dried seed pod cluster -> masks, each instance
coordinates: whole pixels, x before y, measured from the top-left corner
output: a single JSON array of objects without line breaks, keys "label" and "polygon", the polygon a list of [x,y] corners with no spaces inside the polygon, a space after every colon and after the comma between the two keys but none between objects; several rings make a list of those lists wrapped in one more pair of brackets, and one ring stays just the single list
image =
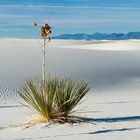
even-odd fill
[{"label": "dried seed pod cluster", "polygon": [[[39,39],[43,39],[43,42],[39,41],[40,44],[44,46],[48,46],[46,45],[51,41],[51,37],[49,35],[52,33],[51,28],[46,22],[44,25],[40,26],[39,31],[40,36],[41,38]],[[32,22],[32,26],[35,27],[37,26],[37,23],[36,22]]]},{"label": "dried seed pod cluster", "polygon": [[[40,35],[42,38],[46,38],[48,35],[52,33],[51,28],[46,22],[43,26],[40,26]],[[37,25],[37,23],[36,22],[32,22],[32,26],[36,27]],[[48,39],[50,40],[50,36]]]},{"label": "dried seed pod cluster", "polygon": [[46,25],[40,27],[40,35],[43,39],[44,38],[50,34],[51,34],[51,28],[48,24],[44,24]]}]

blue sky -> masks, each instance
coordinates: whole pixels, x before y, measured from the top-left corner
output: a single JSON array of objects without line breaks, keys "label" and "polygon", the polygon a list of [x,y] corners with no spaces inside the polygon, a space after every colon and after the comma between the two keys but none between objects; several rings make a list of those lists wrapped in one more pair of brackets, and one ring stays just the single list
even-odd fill
[{"label": "blue sky", "polygon": [[132,31],[140,31],[140,0],[0,0],[0,37],[21,37],[26,38],[31,37],[29,38],[37,37],[37,30],[31,26],[32,21],[36,21],[40,25],[44,23],[47,20],[52,27],[53,35],[56,35],[66,33],[85,33],[104,32],[108,33],[117,32],[124,32],[124,33]]}]

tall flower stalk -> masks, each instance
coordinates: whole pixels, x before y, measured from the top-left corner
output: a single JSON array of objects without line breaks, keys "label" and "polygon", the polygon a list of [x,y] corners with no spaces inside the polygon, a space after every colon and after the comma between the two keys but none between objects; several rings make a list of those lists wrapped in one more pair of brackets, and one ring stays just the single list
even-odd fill
[{"label": "tall flower stalk", "polygon": [[[38,42],[41,44],[42,48],[42,81],[43,95],[45,94],[45,77],[46,73],[45,64],[46,48],[47,47],[49,42],[51,41],[51,37],[49,36],[52,32],[51,33],[51,28],[46,22],[44,25],[40,26],[40,38],[42,41],[43,42]],[[33,21],[32,26],[37,26],[37,24],[38,23],[34,22]]]}]

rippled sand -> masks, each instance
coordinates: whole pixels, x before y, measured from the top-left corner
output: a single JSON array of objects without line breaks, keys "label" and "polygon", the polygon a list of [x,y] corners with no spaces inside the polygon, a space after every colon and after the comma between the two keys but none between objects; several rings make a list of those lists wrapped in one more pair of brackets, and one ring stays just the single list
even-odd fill
[{"label": "rippled sand", "polygon": [[44,124],[39,125],[23,130],[22,127],[16,128],[9,127],[17,122],[24,121],[26,117],[30,116],[33,112],[17,103],[20,101],[16,93],[17,87],[29,76],[39,75],[41,71],[41,50],[37,40],[25,39],[1,39],[0,42],[0,139],[5,140],[11,140],[48,139],[55,140],[64,139],[91,140],[95,139],[114,140],[120,140],[124,139],[131,140],[139,140],[140,132],[140,113],[139,109],[140,103],[140,62],[139,64],[140,56],[140,40],[116,41],[90,41],[58,40],[53,40],[49,47],[47,49],[46,64],[47,72],[62,75],[67,75],[77,79],[83,79],[89,81],[92,87],[92,89],[89,94],[84,98],[85,102],[79,108],[86,107],[85,110],[92,110],[92,113],[79,113],[79,115],[92,118],[90,124],[84,124],[68,125],[70,124],[61,125],[55,124],[48,127]]}]

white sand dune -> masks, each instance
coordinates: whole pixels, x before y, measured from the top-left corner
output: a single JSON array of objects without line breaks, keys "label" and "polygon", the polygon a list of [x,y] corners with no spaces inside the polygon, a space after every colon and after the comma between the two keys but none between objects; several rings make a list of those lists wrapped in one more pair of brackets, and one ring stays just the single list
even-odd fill
[{"label": "white sand dune", "polygon": [[140,62],[139,64],[140,56],[140,40],[112,41],[86,41],[64,40],[53,40],[47,50],[46,65],[48,73],[52,73],[60,75],[68,75],[77,79],[83,79],[89,81],[92,87],[90,93],[86,96],[85,101],[79,108],[86,107],[84,110],[92,110],[92,113],[77,113],[79,115],[91,118],[92,123],[78,124],[73,125],[67,124],[60,125],[56,123],[45,128],[46,124],[37,125],[24,130],[21,127],[15,128],[10,127],[10,125],[23,120],[33,112],[17,103],[19,100],[15,93],[17,85],[25,78],[32,75],[36,75],[40,74],[41,68],[41,50],[37,40],[29,39],[0,39],[0,140],[50,140],[70,139],[83,140],[87,139],[90,140],[101,140],[99,139],[108,140],[139,140],[140,132],[140,113],[139,109],[140,103]]},{"label": "white sand dune", "polygon": [[130,51],[134,50],[135,51],[140,50],[140,40],[130,40],[114,41],[103,40],[99,41],[76,41],[72,40],[68,41],[62,40],[64,41],[60,40],[62,41],[57,40],[56,42],[56,40],[51,43],[51,47],[68,48],[78,49],[95,50],[105,51],[104,50],[110,51],[114,50],[119,51]]}]

